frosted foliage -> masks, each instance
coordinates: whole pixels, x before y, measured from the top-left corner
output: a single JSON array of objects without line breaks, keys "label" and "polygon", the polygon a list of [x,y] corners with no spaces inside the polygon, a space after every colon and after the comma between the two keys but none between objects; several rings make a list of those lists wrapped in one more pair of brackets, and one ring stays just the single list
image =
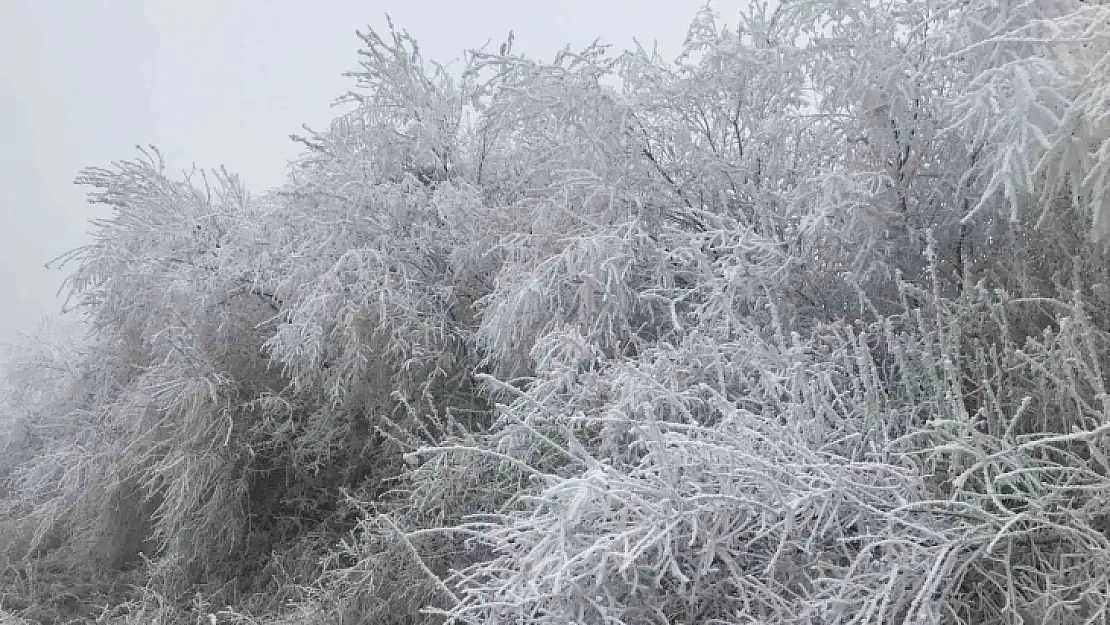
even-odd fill
[{"label": "frosted foliage", "polygon": [[[251,196],[231,174],[170,176],[154,150],[78,179],[114,211],[75,255],[70,304],[85,315],[80,341],[23,351],[6,388],[4,432],[22,451],[1,461],[6,515],[32,521],[26,554],[68,545],[105,571],[141,566],[150,583],[118,612],[127,623],[174,612],[186,597],[283,596],[284,622],[883,625],[890,623],[1102,623],[1110,613],[1110,460],[1106,370],[1109,365],[1110,8],[1090,1],[787,0],[723,19],[708,6],[694,17],[680,55],[672,61],[641,47],[617,55],[599,43],[540,62],[514,53],[511,34],[498,53],[469,52],[460,77],[424,59],[409,33],[366,31],[346,110],[326,128],[295,137],[304,147],[284,186]],[[219,618],[256,623],[228,607]]]}]

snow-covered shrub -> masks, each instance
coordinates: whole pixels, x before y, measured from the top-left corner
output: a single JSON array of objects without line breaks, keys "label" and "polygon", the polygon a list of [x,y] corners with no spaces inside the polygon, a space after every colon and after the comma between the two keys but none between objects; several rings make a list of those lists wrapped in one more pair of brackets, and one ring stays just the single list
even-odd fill
[{"label": "snow-covered shrub", "polygon": [[672,62],[642,48],[614,55],[599,43],[543,63],[513,53],[470,52],[461,78],[423,59],[408,33],[367,31],[349,108],[326,129],[297,138],[307,149],[282,187],[252,197],[230,174],[173,180],[155,153],[80,177],[114,211],[80,253],[70,286],[89,330],[61,374],[27,368],[32,380],[11,396],[24,410],[11,424],[61,424],[45,437],[25,428],[10,435],[24,454],[5,463],[7,518],[34,526],[27,551],[63,545],[108,572],[136,564],[147,579],[127,602],[105,612],[106,622],[259,622],[280,611],[274,622],[643,623],[1092,623],[1105,619],[1110,591],[1099,565],[1108,556],[1106,356],[1110,324],[1105,228],[1110,10],[1080,0],[938,3],[791,0],[752,6],[726,27],[709,7],[695,15],[681,55]]}]

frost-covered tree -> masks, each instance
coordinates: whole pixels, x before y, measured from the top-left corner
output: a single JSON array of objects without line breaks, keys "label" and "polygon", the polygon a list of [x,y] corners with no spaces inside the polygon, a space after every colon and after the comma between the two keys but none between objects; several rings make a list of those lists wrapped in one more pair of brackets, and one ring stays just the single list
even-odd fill
[{"label": "frost-covered tree", "polygon": [[1096,623],[1107,618],[1110,515],[1106,371],[1110,326],[1107,253],[1110,8],[1080,0],[753,3],[726,25],[709,7],[695,15],[680,56],[672,61],[642,47],[615,55],[600,43],[541,62],[502,49],[470,52],[460,77],[423,58],[413,37],[394,28],[365,32],[348,113],[298,139],[306,148],[283,187],[252,196],[227,172],[173,179],[153,152],[79,178],[113,213],[75,258],[71,295],[89,327],[64,374],[35,373],[14,428],[55,420],[65,426],[7,467],[5,517],[30,521],[29,559],[60,546],[105,575],[138,566],[142,590],[103,616],[121,622],[189,622],[199,610],[224,620],[289,622],[622,623]]}]

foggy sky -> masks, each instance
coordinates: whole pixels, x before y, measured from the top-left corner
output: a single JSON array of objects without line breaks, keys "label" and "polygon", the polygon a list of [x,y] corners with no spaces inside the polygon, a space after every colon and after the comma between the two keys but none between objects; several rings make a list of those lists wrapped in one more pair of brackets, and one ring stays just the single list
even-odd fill
[{"label": "foggy sky", "polygon": [[[194,164],[205,169],[225,165],[256,192],[277,185],[284,179],[285,165],[299,150],[287,137],[304,123],[321,129],[331,118],[330,102],[354,85],[342,72],[357,68],[355,28],[385,27],[385,12],[416,38],[425,57],[443,62],[462,58],[462,51],[492,40],[491,51],[514,29],[516,52],[548,58],[566,43],[578,48],[599,37],[619,49],[631,46],[633,36],[648,45],[656,39],[668,59],[676,55],[690,20],[703,2],[699,0],[370,0],[11,0],[0,0],[0,338],[36,327],[43,314],[56,314],[61,302],[55,295],[67,269],[46,270],[43,263],[85,242],[89,219],[106,213],[84,202],[84,191],[71,183],[81,167],[137,157],[136,144],[158,146],[173,173]],[[743,0],[716,0],[713,5],[729,23]]]}]

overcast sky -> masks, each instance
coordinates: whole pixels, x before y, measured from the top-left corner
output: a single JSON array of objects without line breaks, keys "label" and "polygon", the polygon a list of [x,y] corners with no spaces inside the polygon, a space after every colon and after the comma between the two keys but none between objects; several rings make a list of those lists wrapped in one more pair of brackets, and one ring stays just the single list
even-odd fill
[{"label": "overcast sky", "polygon": [[[222,165],[241,175],[252,192],[278,185],[298,148],[287,137],[304,123],[321,128],[331,119],[330,102],[353,85],[341,73],[356,68],[358,42],[353,31],[368,24],[384,28],[384,13],[416,37],[425,56],[443,62],[462,58],[462,51],[491,39],[495,48],[513,28],[517,52],[549,58],[564,45],[581,46],[598,37],[618,48],[630,47],[635,36],[647,45],[657,40],[663,53],[674,57],[700,0],[141,0],[0,0],[0,339],[14,330],[32,330],[43,316],[60,309],[56,293],[66,270],[47,270],[43,263],[85,242],[89,219],[103,213],[84,202],[84,191],[71,183],[80,167],[136,157],[135,144],[156,144],[175,172],[194,164],[205,169]],[[729,22],[743,0],[715,0],[713,5]]]}]

